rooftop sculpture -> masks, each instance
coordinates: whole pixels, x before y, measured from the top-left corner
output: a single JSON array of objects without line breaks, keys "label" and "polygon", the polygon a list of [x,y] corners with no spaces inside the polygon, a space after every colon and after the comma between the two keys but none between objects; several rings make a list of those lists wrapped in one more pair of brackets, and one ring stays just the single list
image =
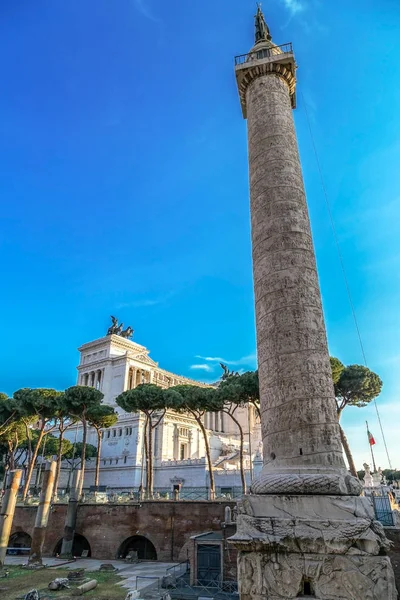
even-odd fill
[{"label": "rooftop sculpture", "polygon": [[128,339],[132,338],[134,332],[133,327],[128,326],[125,330],[123,322],[119,324],[117,317],[111,316],[112,325],[107,329],[107,335],[117,335],[124,338]]}]

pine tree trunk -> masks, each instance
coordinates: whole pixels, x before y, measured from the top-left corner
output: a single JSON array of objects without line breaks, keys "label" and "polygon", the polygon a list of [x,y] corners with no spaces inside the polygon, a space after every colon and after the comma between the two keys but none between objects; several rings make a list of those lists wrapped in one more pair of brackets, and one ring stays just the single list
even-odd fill
[{"label": "pine tree trunk", "polygon": [[100,464],[100,458],[102,442],[102,432],[100,429],[96,429],[98,438],[97,453],[96,461],[95,476],[95,485],[97,489],[99,485]]},{"label": "pine tree trunk", "polygon": [[25,426],[26,434],[28,445],[28,464],[30,464],[32,457],[32,447],[30,431],[28,424],[25,420],[24,422]]},{"label": "pine tree trunk", "polygon": [[5,465],[4,472],[4,476],[2,484],[2,496],[3,498],[6,488],[7,481],[9,470],[10,472],[10,463],[7,465]]},{"label": "pine tree trunk", "polygon": [[84,483],[85,464],[86,460],[86,455],[87,433],[87,423],[86,418],[83,414],[82,419],[83,430],[82,445],[81,468],[81,475],[79,487],[79,497],[81,497]]},{"label": "pine tree trunk", "polygon": [[8,443],[9,459],[9,469],[10,471],[15,470],[15,466],[14,451],[13,445],[11,441],[9,439]]},{"label": "pine tree trunk", "polygon": [[62,445],[64,437],[64,429],[59,429],[60,432],[59,439],[57,458],[55,477],[52,498],[52,503],[57,493],[60,476],[62,457]]},{"label": "pine tree trunk", "polygon": [[256,401],[250,401],[250,402],[254,407],[256,411],[258,417],[261,422],[261,414],[260,407],[257,403]]},{"label": "pine tree trunk", "polygon": [[148,445],[148,470],[149,474],[148,479],[149,483],[148,496],[149,500],[153,498],[153,440],[152,421],[149,417],[149,422]]},{"label": "pine tree trunk", "polygon": [[145,456],[146,473],[145,492],[145,496],[147,499],[149,492],[149,464],[148,439],[148,417],[146,414],[146,419],[144,425],[144,438],[143,440]]},{"label": "pine tree trunk", "polygon": [[339,425],[340,429],[340,433],[342,445],[348,462],[349,468],[350,471],[352,475],[358,478],[358,476],[353,457],[350,448],[347,438],[340,424]]},{"label": "pine tree trunk", "polygon": [[207,461],[209,470],[210,486],[210,500],[215,500],[215,484],[213,468],[211,457],[210,450],[207,433],[203,424],[200,417],[196,413],[192,412],[192,413],[200,428],[202,432],[204,438],[206,453]]},{"label": "pine tree trunk", "polygon": [[41,443],[44,437],[44,433],[45,423],[43,423],[39,433],[36,446],[33,451],[30,463],[28,465],[24,487],[22,497],[22,501],[25,501],[30,485],[34,467],[36,462]]},{"label": "pine tree trunk", "polygon": [[[240,470],[242,485],[243,494],[247,494],[247,487],[244,466],[244,438],[243,429],[239,421],[235,418],[233,414],[228,411],[223,411],[231,417],[231,418],[236,424],[239,430],[240,438],[240,452],[239,456],[240,464]],[[250,458],[251,461],[251,455]]]}]

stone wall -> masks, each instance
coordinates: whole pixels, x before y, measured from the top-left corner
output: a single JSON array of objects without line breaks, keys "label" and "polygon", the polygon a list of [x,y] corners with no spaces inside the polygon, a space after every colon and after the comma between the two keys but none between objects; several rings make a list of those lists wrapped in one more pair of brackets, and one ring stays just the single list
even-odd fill
[{"label": "stone wall", "polygon": [[[124,505],[110,504],[105,505],[85,504],[79,506],[76,533],[85,537],[90,544],[92,557],[107,560],[115,559],[122,542],[131,536],[140,535],[149,539],[156,548],[158,561],[183,561],[189,557],[191,536],[212,531],[222,531],[222,538],[227,537],[223,526],[225,507],[229,505],[233,511],[234,502],[180,501],[145,501],[138,505],[128,504]],[[55,505],[50,514],[43,555],[52,555],[58,541],[62,538],[67,505]],[[17,506],[15,515],[12,532],[25,532],[32,535],[37,507],[25,507]],[[236,552],[230,548],[224,555],[225,566],[228,570],[230,580],[236,573]],[[230,525],[229,536],[234,533]]]}]

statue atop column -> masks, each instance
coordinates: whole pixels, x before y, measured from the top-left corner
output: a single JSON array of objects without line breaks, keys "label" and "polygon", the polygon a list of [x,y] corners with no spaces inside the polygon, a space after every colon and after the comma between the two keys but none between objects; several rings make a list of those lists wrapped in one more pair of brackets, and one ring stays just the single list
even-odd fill
[{"label": "statue atop column", "polygon": [[108,329],[106,335],[117,335],[124,338],[128,339],[132,338],[134,332],[133,328],[129,326],[124,330],[124,323],[119,323],[117,317],[111,316],[112,325]]},{"label": "statue atop column", "polygon": [[272,39],[268,25],[266,23],[265,18],[261,9],[261,5],[258,4],[257,12],[255,16],[255,39],[256,43],[260,41],[266,40],[270,41]]}]

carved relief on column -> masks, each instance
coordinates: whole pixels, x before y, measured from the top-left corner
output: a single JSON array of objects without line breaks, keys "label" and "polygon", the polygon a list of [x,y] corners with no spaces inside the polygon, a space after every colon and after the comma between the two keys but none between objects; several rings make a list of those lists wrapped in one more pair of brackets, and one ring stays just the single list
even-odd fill
[{"label": "carved relief on column", "polygon": [[253,493],[346,494],[359,494],[362,486],[357,479],[348,477],[343,459],[315,258],[301,168],[287,83],[280,77],[267,74],[255,78],[248,87],[246,98],[248,126],[252,240],[258,359],[265,464],[261,474],[252,485]]}]

